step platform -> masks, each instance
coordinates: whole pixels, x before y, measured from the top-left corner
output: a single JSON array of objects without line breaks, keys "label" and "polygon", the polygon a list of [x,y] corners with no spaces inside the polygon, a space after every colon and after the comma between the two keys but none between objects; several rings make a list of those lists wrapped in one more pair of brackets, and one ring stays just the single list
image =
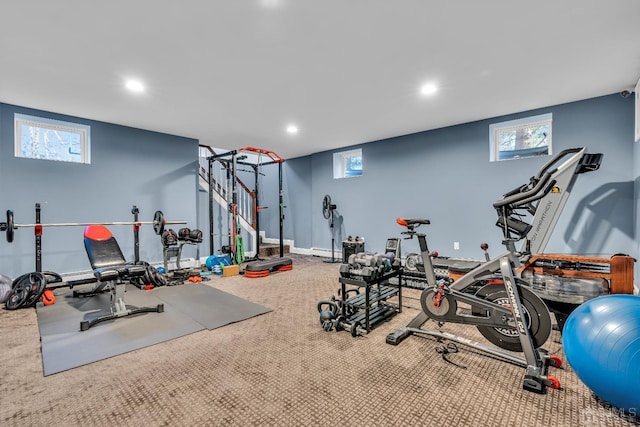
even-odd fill
[{"label": "step platform", "polygon": [[248,263],[245,267],[244,273],[245,277],[253,278],[266,277],[272,272],[291,271],[293,267],[291,258],[283,257],[281,258],[277,258],[266,260],[256,261]]}]

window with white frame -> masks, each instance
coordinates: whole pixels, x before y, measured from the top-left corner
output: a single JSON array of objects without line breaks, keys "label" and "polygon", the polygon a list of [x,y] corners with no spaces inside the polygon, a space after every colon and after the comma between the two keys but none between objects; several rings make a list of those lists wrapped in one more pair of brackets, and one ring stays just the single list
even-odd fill
[{"label": "window with white frame", "polygon": [[514,159],[552,154],[552,113],[545,114],[493,124],[489,126],[490,138],[490,161],[496,161]]},{"label": "window with white frame", "polygon": [[353,177],[360,176],[363,174],[363,167],[362,148],[338,152],[333,154],[333,175],[334,179]]},{"label": "window with white frame", "polygon": [[90,164],[90,126],[39,117],[20,114],[14,114],[14,133],[15,157],[61,161]]}]

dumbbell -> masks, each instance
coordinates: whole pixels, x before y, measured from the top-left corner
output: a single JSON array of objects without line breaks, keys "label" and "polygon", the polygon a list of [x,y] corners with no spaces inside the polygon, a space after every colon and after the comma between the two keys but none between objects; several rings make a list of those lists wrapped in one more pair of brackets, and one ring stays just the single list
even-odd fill
[{"label": "dumbbell", "polygon": [[167,247],[177,245],[178,241],[178,236],[174,230],[172,229],[167,229],[162,233],[161,238],[162,243],[164,247]]},{"label": "dumbbell", "polygon": [[201,230],[197,229],[194,229],[190,231],[189,235],[189,239],[193,242],[198,243],[202,242],[203,238],[203,234]]},{"label": "dumbbell", "polygon": [[190,240],[190,234],[191,230],[189,228],[185,227],[186,228],[180,228],[178,231],[178,238],[181,240]]},{"label": "dumbbell", "polygon": [[196,243],[202,242],[203,234],[201,230],[195,229],[192,230],[186,227],[179,229],[178,234],[178,239],[186,241]]}]

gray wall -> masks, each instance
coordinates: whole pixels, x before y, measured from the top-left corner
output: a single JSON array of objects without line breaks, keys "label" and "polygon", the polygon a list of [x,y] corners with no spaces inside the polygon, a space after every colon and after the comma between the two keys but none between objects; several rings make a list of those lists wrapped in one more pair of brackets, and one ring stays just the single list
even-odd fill
[{"label": "gray wall", "polygon": [[[42,204],[42,223],[133,221],[131,209],[134,204],[140,208],[140,221],[152,221],[155,210],[162,210],[168,220],[185,220],[192,229],[196,223],[196,209],[198,141],[196,140],[30,109],[6,104],[0,104],[0,183],[0,204],[3,219],[6,209],[14,209],[16,223],[35,223],[34,208],[36,201]],[[91,125],[91,164],[86,165],[42,160],[14,158],[13,113],[19,113]],[[83,227],[50,228],[43,229],[43,269],[63,273],[89,270],[90,266],[83,245]],[[32,228],[17,229],[13,244],[7,244],[4,235],[0,236],[0,272],[13,278],[35,269],[34,233]],[[151,262],[162,261],[162,248],[159,236],[155,235],[151,226],[147,224],[140,229],[140,258]],[[132,226],[110,226],[128,261],[133,259],[134,250]],[[186,247],[182,257],[195,257],[197,251],[195,247]],[[170,225],[176,230],[185,225]]]},{"label": "gray wall", "polygon": [[[636,255],[638,250],[633,211],[638,199],[636,182],[639,174],[634,167],[633,120],[633,99],[612,95],[566,104],[358,145],[363,151],[364,173],[361,177],[333,180],[332,151],[289,160],[284,165],[289,198],[287,238],[294,239],[296,247],[332,248],[329,221],[322,217],[321,200],[328,193],[337,207],[336,249],[341,248],[341,240],[350,235],[364,236],[366,251],[382,251],[387,238],[398,237],[403,228],[395,224],[396,217],[428,217],[432,223],[426,229],[431,249],[445,256],[481,258],[480,242],[488,241],[492,256],[503,252],[501,231],[495,226],[496,216],[492,203],[508,191],[528,181],[549,158],[532,158],[490,163],[489,158],[489,124],[545,113],[553,113],[553,153],[568,148],[584,146],[591,152],[604,152],[604,159],[600,170],[579,177],[546,252],[605,255],[622,252]],[[403,253],[418,252],[417,241],[402,241]],[[275,221],[270,221],[267,236],[276,237]],[[460,242],[460,250],[454,251],[453,244]]]},{"label": "gray wall", "polygon": [[[638,222],[640,175],[640,151],[633,142],[633,99],[612,95],[571,103],[358,145],[363,149],[364,175],[356,178],[333,180],[333,151],[287,160],[283,166],[285,218],[283,238],[293,240],[297,248],[331,249],[331,230],[321,211],[322,196],[329,194],[336,205],[336,251],[340,251],[342,240],[349,236],[364,236],[368,252],[382,251],[387,237],[400,237],[401,227],[395,224],[395,217],[428,217],[433,223],[426,228],[431,248],[446,256],[481,258],[480,242],[487,241],[494,256],[502,252],[500,230],[494,225],[496,216],[491,204],[506,192],[526,182],[548,158],[533,158],[491,163],[489,157],[488,126],[493,123],[549,112],[553,113],[553,151],[584,145],[591,152],[604,152],[601,170],[580,176],[546,252],[606,255],[620,252],[638,254]],[[198,149],[196,140],[0,104],[0,197],[3,209],[15,209],[17,223],[32,223],[34,202],[43,203],[43,222],[129,221],[131,205],[139,206],[142,220],[151,220],[155,209],[163,210],[168,219],[185,219],[190,227],[208,231],[208,202],[206,194],[197,190]],[[13,116],[15,112],[89,124],[92,128],[92,165],[84,165],[13,158]],[[82,271],[89,267],[82,244],[82,227],[45,229],[43,241],[44,269],[61,272]],[[13,244],[0,243],[0,272],[13,276],[34,270],[33,230],[20,229]],[[278,165],[265,165],[261,170],[261,206],[269,206],[260,213],[261,228],[269,238],[278,238]],[[141,229],[141,259],[154,262],[162,259],[159,239],[148,226]],[[130,226],[111,227],[128,259],[133,258],[133,240]],[[404,240],[403,253],[418,252],[417,242]],[[208,239],[204,239],[199,256],[208,255]],[[186,247],[184,257],[197,256],[195,247]],[[219,232],[226,231],[226,221],[220,221]],[[460,250],[454,251],[453,242],[460,242]]]},{"label": "gray wall", "polygon": [[[310,248],[314,245],[311,234],[313,210],[315,206],[312,196],[312,156],[307,156],[284,161],[282,169],[282,179],[284,212],[283,239],[293,240],[297,248]],[[275,239],[279,238],[279,201],[278,164],[264,166],[263,171],[265,175],[262,180],[264,205],[269,207],[260,213],[261,227],[266,232],[266,237]]]}]

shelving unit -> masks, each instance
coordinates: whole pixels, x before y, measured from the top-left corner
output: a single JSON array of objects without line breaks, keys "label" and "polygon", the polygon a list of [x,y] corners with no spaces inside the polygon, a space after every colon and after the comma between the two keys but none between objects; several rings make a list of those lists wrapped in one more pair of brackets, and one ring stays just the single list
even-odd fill
[{"label": "shelving unit", "polygon": [[[402,311],[402,287],[389,282],[390,278],[398,277],[397,283],[401,283],[401,268],[384,273],[373,279],[366,279],[361,276],[353,275],[349,277],[344,276],[339,278],[341,285],[341,315],[345,318],[344,327],[351,330],[352,335],[357,335],[361,327],[368,333],[376,325]],[[364,288],[364,292],[347,298],[347,285],[354,286],[359,290]],[[388,302],[389,299],[397,296],[397,304]]]}]

